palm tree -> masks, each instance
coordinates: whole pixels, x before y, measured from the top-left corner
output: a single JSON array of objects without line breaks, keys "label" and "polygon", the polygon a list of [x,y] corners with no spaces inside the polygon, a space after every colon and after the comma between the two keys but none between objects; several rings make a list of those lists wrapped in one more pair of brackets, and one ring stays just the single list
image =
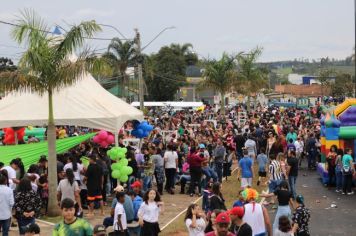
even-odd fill
[{"label": "palm tree", "polygon": [[250,110],[250,98],[251,94],[256,94],[258,91],[267,86],[267,76],[266,72],[262,69],[256,66],[256,62],[258,58],[262,52],[261,48],[257,47],[257,48],[253,50],[248,53],[239,53],[236,58],[237,58],[239,70],[238,75],[239,79],[235,85],[238,91],[247,96],[248,99],[247,104],[247,109]]},{"label": "palm tree", "polygon": [[[125,87],[128,83],[128,77],[126,73],[126,71],[129,65],[133,64],[135,56],[136,55],[134,45],[134,41],[130,40],[128,40],[124,42],[118,38],[113,38],[110,43],[108,47],[108,51],[103,55],[104,59],[105,57],[114,69],[114,72],[119,73],[121,77],[118,77],[118,86],[119,88],[120,80],[121,78],[122,82],[123,88],[122,90],[123,92]],[[118,93],[119,93],[119,89],[118,88]],[[119,98],[119,94],[118,95]]]},{"label": "palm tree", "polygon": [[171,44],[170,47],[177,55],[184,57],[185,62],[187,66],[197,64],[198,60],[198,59],[197,55],[193,52],[190,50],[193,49],[193,45],[190,43],[186,43],[182,45],[178,44]]},{"label": "palm tree", "polygon": [[197,87],[204,88],[211,88],[219,92],[221,99],[221,112],[224,116],[225,112],[225,96],[231,89],[236,79],[236,65],[234,61],[236,57],[230,56],[224,53],[221,59],[217,61],[218,60],[212,60],[207,62],[203,76],[204,80]]},{"label": "palm tree", "polygon": [[92,37],[94,33],[101,30],[99,26],[93,21],[86,21],[72,27],[59,37],[52,37],[48,27],[42,19],[32,11],[25,10],[17,20],[16,25],[12,32],[13,39],[19,43],[25,43],[27,47],[19,62],[18,70],[14,72],[6,72],[0,74],[0,90],[9,91],[17,91],[21,92],[30,90],[41,95],[47,94],[49,107],[47,136],[48,142],[48,167],[49,189],[49,194],[48,215],[53,216],[60,214],[56,199],[57,175],[56,143],[55,122],[53,111],[53,92],[72,85],[89,71],[97,70],[101,67],[99,62],[88,49],[83,50],[79,55],[77,59],[73,59],[73,53],[84,44],[84,37]]}]

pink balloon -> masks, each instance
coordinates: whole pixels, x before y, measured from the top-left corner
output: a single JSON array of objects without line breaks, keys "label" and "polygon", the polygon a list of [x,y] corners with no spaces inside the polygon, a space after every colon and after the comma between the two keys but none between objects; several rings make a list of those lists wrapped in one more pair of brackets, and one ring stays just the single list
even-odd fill
[{"label": "pink balloon", "polygon": [[101,141],[100,144],[101,147],[106,148],[108,145],[109,144],[105,141]]},{"label": "pink balloon", "polygon": [[100,143],[101,141],[99,137],[98,136],[97,134],[95,137],[94,135],[93,142],[96,143]]},{"label": "pink balloon", "polygon": [[107,143],[110,144],[114,143],[115,139],[116,138],[112,135],[108,135],[107,139],[106,140]]},{"label": "pink balloon", "polygon": [[101,130],[98,134],[99,139],[103,141],[107,139],[108,135],[107,131],[103,130]]}]

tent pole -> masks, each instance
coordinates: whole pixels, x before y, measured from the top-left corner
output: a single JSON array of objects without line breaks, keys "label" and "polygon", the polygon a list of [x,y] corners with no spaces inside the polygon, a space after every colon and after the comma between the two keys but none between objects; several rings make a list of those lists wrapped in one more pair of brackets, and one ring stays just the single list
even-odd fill
[{"label": "tent pole", "polygon": [[119,145],[119,137],[117,136],[119,136],[118,132],[114,132],[115,140],[115,146],[118,147]]}]

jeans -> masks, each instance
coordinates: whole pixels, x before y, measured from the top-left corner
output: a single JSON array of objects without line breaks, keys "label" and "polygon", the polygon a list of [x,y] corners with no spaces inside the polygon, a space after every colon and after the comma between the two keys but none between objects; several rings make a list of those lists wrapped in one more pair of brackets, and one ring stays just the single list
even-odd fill
[{"label": "jeans", "polygon": [[202,169],[203,173],[206,177],[206,181],[209,182],[212,177],[214,183],[215,182],[216,182],[218,178],[218,177],[214,170],[208,166],[207,167],[203,167]]},{"label": "jeans", "polygon": [[329,176],[328,186],[331,187],[334,182],[335,176],[335,167],[333,166],[329,166],[328,169],[328,178]]},{"label": "jeans", "polygon": [[143,191],[145,192],[149,189],[151,188],[152,177],[150,176],[144,176],[143,179]]},{"label": "jeans", "polygon": [[189,188],[189,192],[190,194],[194,194],[195,193],[195,189],[196,185],[197,185],[199,193],[201,193],[201,180],[202,172],[201,167],[190,167],[190,173],[191,179]]},{"label": "jeans", "polygon": [[308,159],[308,168],[310,169],[315,168],[316,163],[315,165],[316,157],[316,153],[312,152],[310,154],[309,152]]},{"label": "jeans", "polygon": [[10,218],[6,220],[0,220],[0,226],[2,230],[3,234],[1,235],[5,236],[7,236],[10,234],[8,234],[10,227],[11,222],[11,218]]},{"label": "jeans", "polygon": [[165,188],[167,191],[171,191],[174,187],[174,185],[175,181],[174,181],[176,170],[175,168],[167,168],[165,169],[166,179],[166,184]]},{"label": "jeans", "polygon": [[22,217],[18,219],[18,226],[20,234],[20,235],[25,234],[26,228],[29,225],[33,223],[35,223],[35,219],[34,217],[32,218],[22,218]]},{"label": "jeans", "polygon": [[278,206],[277,212],[275,218],[273,225],[273,230],[278,229],[279,223],[279,218],[282,216],[287,216],[290,220],[291,218],[291,210],[289,206],[289,205],[285,206]]},{"label": "jeans", "polygon": [[128,235],[133,236],[139,236],[140,234],[141,227],[139,226],[135,227],[128,227]]},{"label": "jeans", "polygon": [[277,188],[281,182],[283,180],[270,180],[269,187],[269,193],[274,193],[274,192]]},{"label": "jeans", "polygon": [[180,180],[181,190],[180,192],[183,193],[185,193],[185,185],[188,181],[192,180],[191,179],[190,175],[182,175]]},{"label": "jeans", "polygon": [[218,177],[218,181],[221,183],[222,183],[223,171],[223,163],[221,162],[217,162],[213,163],[215,164],[215,171]]},{"label": "jeans", "polygon": [[340,190],[338,191],[342,190],[343,177],[342,172],[340,169],[341,168],[336,168],[335,172],[336,182],[336,190]]},{"label": "jeans", "polygon": [[352,192],[352,174],[345,174],[347,175],[343,175],[343,191],[344,193],[348,193]]},{"label": "jeans", "polygon": [[292,193],[293,199],[296,199],[296,184],[297,176],[290,176],[289,175],[288,180],[290,187],[290,192]]}]

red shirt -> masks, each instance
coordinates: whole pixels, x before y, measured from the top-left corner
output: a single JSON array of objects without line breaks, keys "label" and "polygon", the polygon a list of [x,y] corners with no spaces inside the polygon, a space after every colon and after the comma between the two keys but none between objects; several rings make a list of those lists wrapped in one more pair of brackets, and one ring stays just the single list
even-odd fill
[{"label": "red shirt", "polygon": [[201,167],[202,163],[205,159],[204,157],[200,157],[199,153],[189,153],[187,160],[188,160],[188,165],[189,163],[190,168],[193,167]]}]

